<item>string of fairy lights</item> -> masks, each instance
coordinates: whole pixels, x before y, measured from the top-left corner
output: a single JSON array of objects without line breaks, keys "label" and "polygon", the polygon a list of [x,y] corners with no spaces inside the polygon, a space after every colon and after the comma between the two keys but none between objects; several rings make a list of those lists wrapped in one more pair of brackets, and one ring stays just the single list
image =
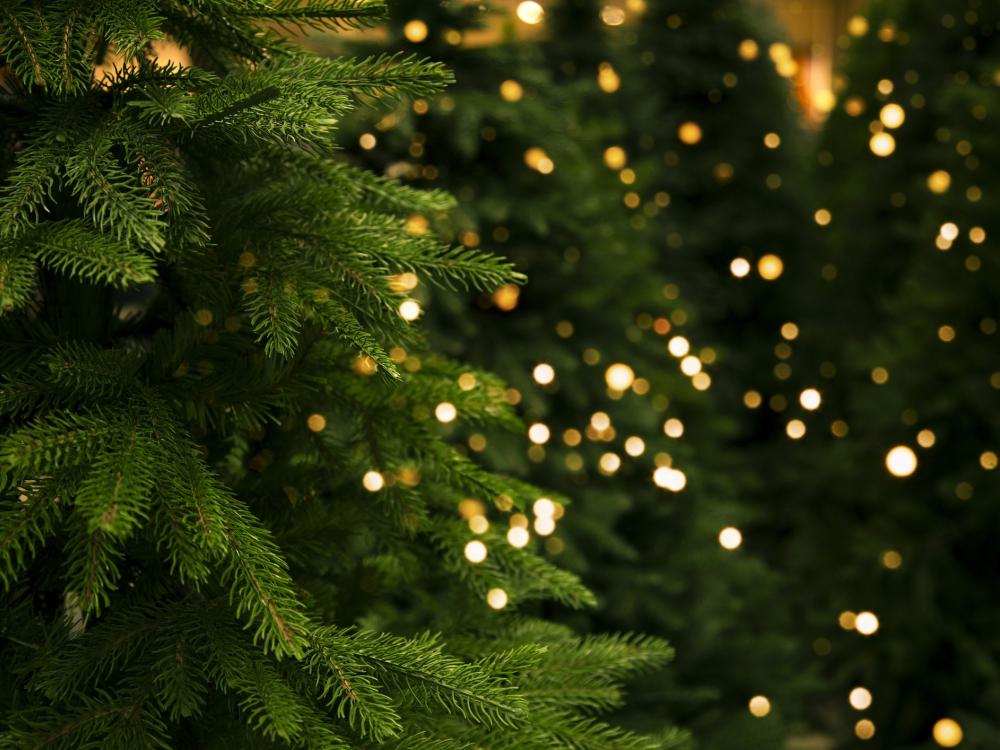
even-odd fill
[{"label": "string of fairy lights", "polygon": [[[586,441],[611,444],[620,441],[620,449],[603,451],[596,462],[599,473],[611,478],[623,467],[623,456],[637,461],[648,455],[650,441],[639,435],[620,435],[608,410],[591,413],[584,424],[566,429],[557,436],[545,421],[533,421],[527,426],[528,458],[538,463],[546,459],[546,447],[559,440],[569,449],[563,458],[570,471],[583,471],[585,462],[578,448]],[[538,497],[528,513],[514,511],[510,498],[497,498],[492,505],[507,514],[504,542],[518,549],[530,545],[533,535],[545,540],[545,550],[556,555],[564,548],[555,531],[567,509],[548,497]],[[685,321],[682,309],[670,317],[639,316],[638,325],[665,338],[665,349],[696,391],[707,391],[713,383],[707,369],[717,357],[711,346],[695,351],[690,340],[674,330]],[[920,109],[927,103],[918,92],[903,102],[890,79],[882,79],[876,87],[877,117],[869,122],[871,154],[883,160],[896,153],[896,133],[907,123],[907,108]],[[780,414],[795,401],[803,411],[785,422],[786,438],[796,441],[807,435],[809,416],[823,411],[821,388],[809,385],[790,399],[779,392],[767,398],[755,388],[743,392],[742,401],[747,410],[767,407]],[[472,536],[464,545],[463,556],[470,565],[482,564],[491,553],[484,537],[491,527],[487,503],[468,498],[459,501],[458,510]],[[613,362],[602,367],[608,401],[617,401],[627,394],[652,398],[654,407],[665,409],[665,397],[651,393],[650,383],[625,362]],[[789,45],[777,41],[765,47],[749,37],[738,42],[738,58],[750,62],[766,52],[777,74],[789,80],[798,74],[800,64]],[[728,270],[736,279],[748,279],[755,274],[764,282],[777,282],[786,270],[783,258],[773,251],[754,258],[742,255],[732,258]],[[652,455],[649,481],[667,493],[680,493],[687,487],[688,476],[667,451]],[[391,288],[402,296],[397,312],[404,321],[417,321],[424,311],[414,294],[420,279],[412,272],[392,277]],[[876,700],[870,688],[856,684],[846,696],[850,708],[862,714],[853,727],[857,739],[871,740],[877,727],[865,714]],[[914,446],[899,444],[887,447],[883,463],[890,476],[902,479],[915,475],[919,462]],[[792,347],[800,332],[797,323],[787,321],[780,329],[773,375],[781,382],[790,378]],[[880,622],[875,611],[843,611],[836,617],[839,627],[868,639],[879,632]],[[609,2],[599,12],[608,27],[622,26],[645,12],[645,0]],[[625,148],[612,144],[600,155],[606,167],[617,172],[622,185],[630,186],[637,180]],[[953,718],[942,717],[932,726],[931,737],[941,748],[957,747],[964,739],[963,727]],[[559,167],[542,146],[532,146],[523,153],[524,167],[546,176]],[[534,0],[517,3],[514,17],[528,28],[545,24],[545,5]],[[520,287],[505,284],[494,291],[490,303],[501,312],[514,312],[519,305]],[[559,374],[553,364],[541,360],[533,365],[530,376],[543,393],[558,384]],[[619,90],[622,76],[607,60],[596,67],[596,84],[609,95]],[[706,135],[701,124],[687,119],[676,128],[677,142],[690,148],[701,143]],[[963,233],[956,221],[942,223],[933,242],[938,250],[947,252]],[[726,551],[736,551],[744,544],[743,530],[729,524],[718,531],[717,542]],[[528,94],[519,80],[503,80],[497,93],[505,103],[520,103]],[[949,192],[953,176],[943,168],[928,173],[926,186],[934,195]],[[408,41],[419,45],[432,33],[425,20],[411,19],[402,30]],[[397,479],[373,469],[363,475],[362,486],[375,494]],[[812,91],[811,105],[826,114],[840,103],[834,91]],[[437,404],[432,415],[441,425],[449,425],[460,417],[457,405],[446,401]],[[751,716],[763,719],[772,713],[771,698],[758,693],[746,704]],[[664,437],[680,441],[686,432],[683,421],[670,415],[661,424]],[[492,609],[504,609],[511,599],[507,591],[496,586],[486,593],[485,602]],[[851,17],[846,28],[848,37],[861,38],[872,31],[865,16]],[[841,106],[852,117],[862,117],[870,104],[857,95],[845,98]],[[420,368],[419,359],[396,346],[389,355],[411,372]],[[879,559],[885,569],[896,570],[904,563],[900,552],[887,548]],[[415,236],[431,231],[426,217],[413,215],[406,226]],[[398,167],[405,174],[434,178],[437,170],[431,165]],[[820,206],[812,215],[817,226],[827,227],[835,220],[829,209]],[[927,427],[916,434],[916,447],[929,449],[937,438]],[[986,229],[975,225],[964,231],[975,246],[986,242]],[[892,41],[900,31],[887,21],[874,32],[884,41]],[[997,453],[985,450],[980,457],[981,468],[992,470],[1000,464]],[[782,148],[781,134],[768,131],[761,141],[766,150]],[[467,439],[469,448],[477,453],[487,449],[486,437],[476,432]],[[602,353],[589,347],[581,355],[587,366],[601,366]],[[849,425],[837,418],[828,427],[837,439],[848,436]],[[566,340],[575,333],[573,322],[562,319],[554,328]],[[366,151],[377,147],[378,135],[364,132],[358,141]],[[874,367],[870,378],[877,386],[890,380],[885,367]],[[630,210],[641,206],[642,196],[629,190],[623,199]],[[310,415],[307,427],[318,432],[327,426],[321,415]],[[459,386],[466,391],[479,385],[469,372],[459,377]],[[659,210],[669,207],[670,195],[657,192],[652,201]],[[375,371],[374,363],[361,358],[355,370],[368,376]],[[423,141],[416,134],[409,153],[416,159],[423,154]],[[511,387],[503,395],[512,406],[521,402],[521,393]],[[940,341],[954,339],[954,329],[945,324],[937,330]],[[388,115],[377,125],[382,131],[396,126],[398,115]],[[469,231],[459,238],[470,247],[479,244],[479,234]],[[831,644],[822,637],[813,644],[817,654],[829,653]],[[431,104],[421,99],[412,105],[417,116],[428,112]],[[980,189],[972,185],[965,194],[972,203],[983,197]],[[678,299],[679,289],[668,284],[663,293],[668,300]],[[765,181],[770,190],[781,186],[780,175],[772,174]],[[957,145],[958,154],[969,155],[972,147],[966,141]],[[836,268],[823,266],[823,279],[835,279]],[[448,112],[455,104],[445,95],[439,104]],[[493,239],[505,240],[506,228],[497,227]],[[727,179],[725,165],[717,166],[716,178]],[[497,134],[484,129],[482,139],[491,141]],[[727,86],[737,86],[737,76],[728,74]],[[462,37],[458,34],[448,42],[460,45]]]}]

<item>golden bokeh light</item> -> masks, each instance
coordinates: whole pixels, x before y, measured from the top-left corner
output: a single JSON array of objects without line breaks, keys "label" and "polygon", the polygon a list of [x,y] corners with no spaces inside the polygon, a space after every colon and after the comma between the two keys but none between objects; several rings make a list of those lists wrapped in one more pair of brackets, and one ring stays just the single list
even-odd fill
[{"label": "golden bokeh light", "polygon": [[738,47],[738,53],[741,59],[748,61],[756,59],[759,54],[759,45],[755,40],[748,38],[741,41]]},{"label": "golden bokeh light", "polygon": [[855,725],[855,735],[862,740],[868,740],[875,736],[875,725],[871,720],[865,719],[860,719]]},{"label": "golden bokeh light", "polygon": [[940,747],[951,748],[958,746],[962,742],[964,734],[962,728],[958,722],[950,718],[941,718],[934,724],[932,732],[934,740]]},{"label": "golden bokeh light", "polygon": [[942,194],[946,192],[950,189],[952,179],[950,173],[945,170],[937,170],[928,176],[927,183],[929,190],[935,194]]},{"label": "golden bokeh light", "polygon": [[620,88],[620,77],[612,65],[608,62],[604,62],[599,65],[597,79],[599,88],[606,93],[614,93]]},{"label": "golden bokeh light", "polygon": [[514,310],[517,306],[520,294],[520,287],[513,284],[506,284],[499,287],[493,292],[492,299],[494,305],[499,309],[506,312]]},{"label": "golden bokeh light", "polygon": [[782,275],[784,268],[784,264],[781,258],[775,254],[764,254],[758,261],[757,267],[759,275],[764,279],[770,281],[775,280]]},{"label": "golden bokeh light", "polygon": [[880,157],[888,157],[895,151],[896,145],[895,138],[890,134],[883,131],[874,133],[869,142],[869,147],[872,153]]},{"label": "golden bokeh light", "polygon": [[854,625],[854,629],[859,633],[865,636],[870,636],[876,633],[880,626],[879,619],[875,614],[869,611],[858,612],[855,618]]},{"label": "golden bokeh light", "polygon": [[478,540],[472,540],[465,545],[464,551],[464,555],[467,560],[472,563],[477,564],[482,562],[486,559],[488,552],[486,545],[482,542]]},{"label": "golden bokeh light", "polygon": [[324,430],[327,425],[327,420],[322,414],[314,413],[307,418],[307,426],[310,431],[318,433]]},{"label": "golden bokeh light", "polygon": [[677,418],[670,418],[665,421],[663,428],[664,434],[672,438],[680,438],[684,432],[684,426],[682,421]]},{"label": "golden bokeh light", "polygon": [[435,416],[437,420],[443,424],[446,424],[454,421],[457,416],[457,409],[455,405],[449,402],[440,402],[435,408]]},{"label": "golden bokeh light", "polygon": [[673,336],[668,342],[668,350],[671,355],[678,358],[684,357],[690,350],[690,343],[687,338],[680,336]]},{"label": "golden bokeh light", "polygon": [[719,544],[725,549],[731,551],[740,547],[743,540],[743,536],[740,530],[735,527],[730,526],[722,529],[719,533],[718,538]]},{"label": "golden bokeh light", "polygon": [[525,0],[519,3],[516,10],[516,14],[519,20],[529,25],[535,25],[541,22],[544,16],[544,9],[539,3],[534,0]]},{"label": "golden bokeh light", "polygon": [[372,470],[365,473],[362,480],[363,487],[370,492],[378,492],[385,486],[385,480],[382,474],[377,471]]},{"label": "golden bokeh light", "polygon": [[799,400],[801,406],[805,409],[811,411],[817,410],[821,406],[822,400],[820,392],[815,388],[807,388],[800,393]]},{"label": "golden bokeh light", "polygon": [[679,126],[677,134],[681,142],[687,145],[694,145],[698,143],[702,140],[703,134],[701,126],[692,121],[686,121]]},{"label": "golden bokeh light", "polygon": [[879,114],[880,122],[887,128],[894,129],[899,127],[905,122],[906,116],[905,110],[899,105],[895,103],[889,103],[882,107]]},{"label": "golden bokeh light", "polygon": [[624,447],[626,454],[632,457],[639,457],[645,452],[645,442],[640,436],[629,436],[625,442]]},{"label": "golden bokeh light", "polygon": [[848,700],[851,707],[859,711],[867,710],[872,704],[872,694],[868,689],[859,686],[852,689],[849,694]]},{"label": "golden bokeh light", "polygon": [[624,168],[627,162],[627,153],[621,146],[609,146],[604,152],[604,162],[610,169],[617,170]]},{"label": "golden bokeh light", "polygon": [[547,443],[551,437],[550,429],[544,423],[534,423],[529,427],[528,434],[529,440],[536,445],[541,445]]},{"label": "golden bokeh light", "polygon": [[802,420],[796,419],[791,419],[786,426],[786,433],[788,437],[794,440],[801,439],[806,433],[807,429],[805,424]]},{"label": "golden bokeh light", "polygon": [[768,715],[771,710],[771,704],[768,698],[762,695],[756,695],[750,699],[748,706],[750,713],[755,717],[762,718]]},{"label": "golden bokeh light", "polygon": [[420,316],[422,312],[422,308],[416,300],[408,299],[400,303],[398,310],[400,317],[404,320],[410,322],[417,320]]},{"label": "golden bokeh light", "polygon": [[890,449],[886,455],[885,462],[886,467],[893,476],[902,478],[911,476],[915,472],[918,463],[916,455],[910,447],[903,445],[899,445]]},{"label": "golden bokeh light", "polygon": [[511,103],[519,101],[523,98],[524,90],[522,86],[518,81],[511,79],[507,79],[501,83],[500,88],[501,97],[506,101]]},{"label": "golden bokeh light", "polygon": [[530,534],[526,527],[520,526],[514,526],[509,529],[506,537],[509,544],[516,548],[522,548],[526,546],[530,540]]},{"label": "golden bokeh light", "polygon": [[605,373],[605,380],[607,385],[611,390],[621,392],[626,390],[631,387],[635,379],[635,375],[633,369],[628,365],[621,363],[616,363],[609,366]]},{"label": "golden bokeh light", "polygon": [[532,375],[533,379],[540,385],[549,385],[555,380],[555,370],[550,364],[544,363],[539,363],[533,368]]},{"label": "golden bokeh light", "polygon": [[486,600],[489,607],[496,610],[503,609],[508,603],[508,596],[506,591],[501,588],[492,588],[487,593]]},{"label": "golden bokeh light", "polygon": [[733,276],[737,278],[742,278],[748,275],[751,269],[751,264],[746,258],[738,257],[732,260],[730,264],[730,271]]},{"label": "golden bokeh light", "polygon": [[653,478],[655,484],[659,487],[672,492],[680,492],[686,486],[687,480],[686,475],[680,470],[667,466],[660,466],[654,471]]},{"label": "golden bokeh light", "polygon": [[407,22],[404,27],[404,35],[409,42],[414,43],[419,43],[425,41],[429,32],[427,24],[423,21],[418,19],[414,19]]}]

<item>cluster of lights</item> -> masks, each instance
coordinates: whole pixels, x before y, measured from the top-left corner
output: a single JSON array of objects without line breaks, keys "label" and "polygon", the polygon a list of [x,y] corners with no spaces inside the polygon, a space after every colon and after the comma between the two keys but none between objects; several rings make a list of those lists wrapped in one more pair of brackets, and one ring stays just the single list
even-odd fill
[{"label": "cluster of lights", "polygon": [[[907,117],[902,105],[890,102],[882,107],[868,147],[876,156],[887,157],[894,153],[897,141],[889,131],[902,127]],[[894,477],[908,477],[917,469],[917,456],[909,446],[899,445],[887,452],[884,464]],[[690,353],[690,343],[682,336],[669,339],[668,352],[680,360],[680,368],[689,378],[704,373],[702,360]],[[533,505],[535,531],[542,537],[553,533],[559,505],[541,497]],[[605,381],[610,392],[624,393],[635,384],[635,372],[628,364],[614,363],[605,369]],[[933,738],[940,747],[956,747],[963,739],[962,727],[953,719],[942,718],[933,725]],[[687,482],[685,473],[668,465],[656,467],[652,479],[657,486],[675,492],[683,490]],[[873,612],[843,613],[840,621],[864,636],[874,635],[879,628],[878,618]],[[786,44],[771,44],[769,54],[781,76],[793,77],[799,68]],[[773,253],[759,257],[756,268],[761,278],[771,281],[780,277],[785,269],[782,259]],[[508,543],[520,549],[530,541],[526,517],[515,513],[506,536]],[[530,148],[524,155],[525,164],[542,174],[552,173],[555,165],[542,148]],[[524,24],[537,25],[543,21],[545,10],[538,2],[527,0],[518,4],[516,15]],[[701,125],[690,121],[681,124],[676,135],[684,145],[694,146],[704,138]],[[620,80],[610,63],[603,63],[598,69],[599,88],[609,93],[618,90]],[[510,285],[494,292],[494,304],[504,311],[516,307],[519,289]],[[477,565],[487,559],[489,552],[486,544],[476,538],[465,544],[464,555],[469,562]],[[866,711],[873,703],[872,693],[860,685],[849,692],[848,701],[853,710]],[[719,532],[718,543],[726,550],[737,550],[743,543],[741,530],[730,525]],[[629,157],[620,146],[611,146],[604,151],[604,163],[612,170],[624,170]],[[959,236],[959,226],[949,221],[941,226],[937,239],[938,248],[946,251]],[[941,169],[928,176],[928,188],[937,195],[948,191],[951,184],[951,174]],[[807,411],[819,410],[823,398],[817,388],[807,388],[799,393],[799,404]],[[427,25],[421,20],[407,22],[403,32],[409,41],[419,43],[428,37]],[[537,363],[531,374],[537,384],[547,386],[555,382],[555,369],[548,363]],[[755,695],[748,701],[749,712],[758,719],[770,714],[772,707],[766,695]],[[624,9],[609,4],[600,11],[603,23],[617,27],[627,20]],[[518,102],[525,93],[519,82],[509,79],[501,84],[500,95],[507,102]],[[399,306],[399,315],[406,321],[416,320],[423,313],[417,300],[405,299]],[[507,607],[509,594],[502,588],[491,588],[486,595],[487,605],[497,610]],[[548,426],[539,422],[531,425],[527,436],[538,447],[552,438]],[[435,409],[435,416],[443,425],[454,421],[458,414],[454,404],[442,401]],[[739,279],[748,276],[754,268],[750,260],[739,256],[730,263],[730,273]],[[377,492],[386,485],[382,474],[373,470],[365,473],[362,483],[368,491]],[[617,453],[605,452],[598,463],[604,473],[615,473],[622,462]],[[640,436],[631,436],[624,443],[625,452],[634,458],[642,455],[647,447]],[[746,61],[759,56],[759,44],[750,38],[739,44],[739,56]],[[679,439],[685,430],[682,421],[671,417],[662,425],[665,436]],[[875,724],[863,718],[855,724],[856,737],[867,740],[875,735]],[[861,36],[868,32],[868,21],[857,15],[847,25],[850,35]],[[900,554],[892,549],[881,554],[882,565],[893,570],[903,563]],[[804,436],[806,428],[802,420],[792,419],[786,426],[787,434],[794,439]],[[318,433],[326,428],[326,418],[314,413],[307,418],[307,428]],[[835,103],[831,92],[821,92],[813,104],[827,112]],[[489,527],[483,514],[470,516],[470,529],[481,534]],[[979,459],[984,469],[997,467],[997,455],[986,450]],[[827,209],[818,209],[813,216],[818,225],[827,226],[833,218]],[[934,444],[933,432],[922,430],[916,441],[924,448]],[[763,141],[768,148],[779,148],[782,139],[775,133],[768,133]],[[365,133],[359,142],[363,149],[372,149],[378,143],[374,135]],[[760,406],[761,396],[756,391],[745,394],[744,403]]]},{"label": "cluster of lights", "polygon": [[841,628],[845,630],[854,630],[864,636],[872,636],[878,631],[880,624],[878,617],[872,611],[864,611],[857,613],[849,611],[843,611],[838,618],[838,622]]},{"label": "cluster of lights", "polygon": [[667,466],[661,466],[655,469],[653,476],[654,484],[659,487],[675,493],[683,490],[687,483],[687,478],[684,472],[673,467]]},{"label": "cluster of lights", "polygon": [[553,160],[549,157],[545,150],[539,147],[532,147],[527,150],[524,155],[524,162],[530,168],[544,175],[550,174],[554,171],[555,167]]}]

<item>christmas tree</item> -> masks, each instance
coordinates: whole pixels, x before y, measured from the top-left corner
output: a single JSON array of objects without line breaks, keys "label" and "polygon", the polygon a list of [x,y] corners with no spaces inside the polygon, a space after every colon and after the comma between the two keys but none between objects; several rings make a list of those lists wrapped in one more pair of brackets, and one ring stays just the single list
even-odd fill
[{"label": "christmas tree", "polygon": [[993,342],[997,326],[995,259],[989,253],[992,217],[990,163],[998,157],[993,118],[1000,104],[996,75],[1000,62],[997,4],[960,0],[936,3],[885,0],[873,3],[867,16],[853,17],[843,35],[844,63],[837,79],[839,103],[825,127],[817,156],[817,209],[828,223],[821,242],[789,266],[790,275],[778,293],[799,331],[784,382],[770,381],[769,392],[794,406],[759,457],[771,473],[765,490],[775,514],[770,526],[784,532],[783,555],[794,586],[789,593],[802,606],[802,641],[812,641],[827,686],[814,707],[814,718],[846,748],[861,738],[876,748],[993,747],[998,742],[996,608],[988,571],[996,559],[994,534],[1000,365]]},{"label": "christmas tree", "polygon": [[[776,72],[751,11],[736,3],[648,3],[646,12],[580,1],[547,4],[521,3],[513,17],[478,14],[469,4],[397,2],[391,49],[427,51],[454,69],[459,83],[443,95],[359,124],[356,152],[366,163],[419,185],[442,186],[464,198],[462,209],[444,216],[414,216],[413,224],[468,244],[501,247],[531,279],[522,290],[506,285],[469,303],[468,296],[432,294],[421,287],[440,346],[503,375],[515,389],[508,394],[525,416],[533,446],[478,430],[463,433],[471,452],[508,471],[530,470],[535,480],[575,499],[562,518],[550,519],[547,504],[527,534],[528,517],[512,518],[511,544],[536,545],[579,571],[599,595],[599,611],[572,618],[583,627],[640,629],[668,635],[678,648],[677,668],[648,678],[627,710],[628,722],[650,728],[667,714],[693,726],[703,747],[772,747],[796,725],[807,675],[799,671],[792,609],[781,598],[781,578],[762,554],[739,548],[738,529],[769,511],[747,503],[742,488],[759,480],[736,452],[758,427],[743,405],[741,370],[768,357],[783,314],[770,300],[776,251],[795,253],[805,218],[795,110],[788,108],[789,88]],[[761,267],[763,278],[745,279],[730,270],[734,257]],[[786,188],[768,187],[772,174],[786,178]],[[787,142],[778,150],[766,136],[779,133]]]},{"label": "christmas tree", "polygon": [[453,201],[441,191],[421,192],[333,159],[338,121],[356,107],[432,95],[451,80],[444,67],[411,55],[319,58],[290,42],[288,31],[366,27],[383,19],[382,3],[360,0],[262,3],[256,0],[64,2],[7,2],[0,10],[3,151],[0,157],[0,411],[2,651],[5,670],[0,745],[12,748],[348,748],[651,748],[676,746],[676,735],[638,736],[601,722],[593,714],[620,705],[622,679],[663,663],[670,651],[662,641],[630,636],[577,636],[565,626],[537,618],[539,599],[577,608],[594,600],[577,578],[527,550],[510,547],[489,524],[545,495],[527,483],[486,470],[454,448],[437,426],[450,420],[521,430],[498,378],[429,351],[413,322],[421,313],[409,280],[489,290],[523,281],[506,261],[468,246],[453,247],[419,235],[406,217],[446,211]]}]

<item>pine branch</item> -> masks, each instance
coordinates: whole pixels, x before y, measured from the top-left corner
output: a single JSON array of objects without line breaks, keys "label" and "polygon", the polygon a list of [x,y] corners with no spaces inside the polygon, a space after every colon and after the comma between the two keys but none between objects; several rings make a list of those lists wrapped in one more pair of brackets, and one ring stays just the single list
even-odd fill
[{"label": "pine branch", "polygon": [[[301,655],[308,622],[287,569],[287,565],[267,531],[240,501],[233,497],[194,455],[192,446],[186,451],[171,456],[171,465],[164,467],[161,477],[172,489],[163,500],[175,505],[183,518],[190,519],[189,533],[194,530],[200,545],[204,545],[222,568],[220,575],[229,592],[230,602],[239,617],[245,617],[254,628],[254,642],[260,641],[267,652],[293,656]],[[173,546],[172,555],[183,570],[196,573],[197,567],[185,567],[182,563],[188,552],[183,546]]]},{"label": "pine branch", "polygon": [[78,145],[74,153],[65,160],[66,179],[90,220],[99,230],[124,242],[138,244],[155,253],[162,251],[165,243],[163,223],[159,220],[160,212],[154,201],[133,176],[126,173],[111,152],[115,143],[107,130],[99,127]]},{"label": "pine branch", "polygon": [[163,36],[163,24],[165,20],[157,11],[155,4],[141,0],[104,0],[98,5],[94,18],[94,25],[96,29],[116,51],[120,55],[127,60],[142,55],[146,46],[151,42]]},{"label": "pine branch", "polygon": [[453,82],[453,75],[440,63],[430,62],[415,55],[405,55],[398,53],[373,56],[361,59],[339,58],[322,58],[311,56],[297,56],[278,63],[276,67],[287,75],[306,78],[322,86],[329,86],[347,95],[360,99],[377,100],[381,106],[398,99],[431,96]]},{"label": "pine branch", "polygon": [[17,488],[18,498],[0,503],[0,582],[7,591],[17,582],[23,570],[31,563],[37,552],[54,533],[63,516],[65,506],[60,497],[61,491],[59,482],[55,478],[41,481],[25,482],[23,486]]},{"label": "pine branch", "polygon": [[243,15],[275,22],[287,28],[299,29],[336,30],[365,28],[373,26],[386,20],[387,12],[384,0],[308,0],[304,3],[300,0],[277,0],[273,2],[259,2],[243,11]]},{"label": "pine branch", "polygon": [[36,750],[76,750],[99,747],[103,750],[168,750],[170,746],[165,725],[158,713],[147,705],[148,696],[144,690],[134,688],[113,696],[101,691],[91,695],[77,695],[75,705],[69,709],[42,707],[20,713],[16,724],[0,736],[0,748],[7,750],[22,750],[27,747]]},{"label": "pine branch", "polygon": [[98,615],[110,602],[111,592],[116,589],[122,572],[121,565],[123,554],[119,540],[101,530],[91,532],[82,520],[73,518],[70,524],[69,538],[64,547],[68,608],[67,617],[86,622],[91,615]]},{"label": "pine branch", "polygon": [[6,242],[0,244],[0,315],[7,312],[23,307],[31,300],[35,288],[37,267],[35,261],[15,243]]},{"label": "pine branch", "polygon": [[368,356],[377,364],[379,372],[391,380],[398,380],[402,377],[393,361],[378,342],[347,308],[337,302],[331,301],[317,310],[323,319],[328,322],[336,333],[362,354]]},{"label": "pine branch", "polygon": [[53,199],[53,191],[59,172],[65,160],[64,148],[59,144],[35,141],[17,156],[14,166],[5,176],[5,183],[0,194],[0,238],[15,238],[21,235],[49,209],[47,203]]},{"label": "pine branch", "polygon": [[492,676],[478,667],[445,654],[437,638],[427,634],[413,638],[405,639],[394,636],[363,631],[345,631],[330,627],[321,627],[314,630],[315,647],[325,654],[350,653],[373,669],[383,683],[399,691],[399,698],[429,712],[439,706],[470,721],[491,726],[511,726],[518,721],[527,707],[515,690],[502,679]]},{"label": "pine branch", "polygon": [[113,536],[127,537],[134,528],[149,517],[149,505],[158,467],[151,459],[155,454],[152,440],[139,425],[129,424],[109,447],[98,454],[77,492],[75,502],[77,510],[86,519],[91,532],[101,531]]},{"label": "pine branch", "polygon": [[97,408],[78,412],[54,412],[36,420],[30,424],[0,437],[0,467],[24,475],[37,472],[49,472],[64,467],[78,465],[89,459],[111,441],[119,431],[119,422],[111,419]]},{"label": "pine branch", "polygon": [[123,288],[133,284],[147,283],[155,279],[156,269],[154,260],[148,255],[135,251],[126,243],[95,230],[81,220],[57,222],[46,222],[31,238],[35,241],[34,253],[41,264],[51,269],[88,281],[116,286]]}]

